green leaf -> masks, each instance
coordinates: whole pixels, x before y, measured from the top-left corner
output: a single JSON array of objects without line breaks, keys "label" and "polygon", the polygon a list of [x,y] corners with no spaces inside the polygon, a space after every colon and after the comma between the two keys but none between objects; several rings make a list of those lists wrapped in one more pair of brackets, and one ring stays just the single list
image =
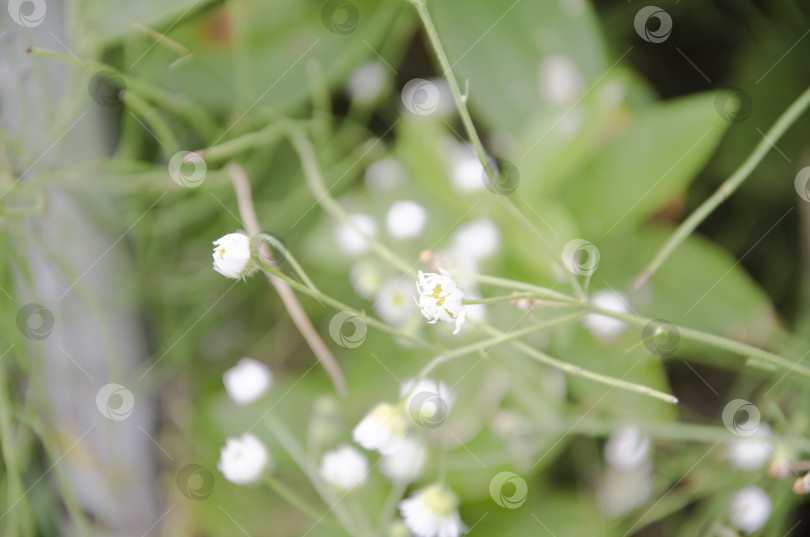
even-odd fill
[{"label": "green leaf", "polygon": [[674,100],[643,110],[631,119],[625,131],[608,143],[578,178],[570,183],[563,193],[563,201],[578,218],[589,233],[605,236],[640,224],[687,186],[714,151],[728,125],[714,110],[714,93],[706,93]]}]

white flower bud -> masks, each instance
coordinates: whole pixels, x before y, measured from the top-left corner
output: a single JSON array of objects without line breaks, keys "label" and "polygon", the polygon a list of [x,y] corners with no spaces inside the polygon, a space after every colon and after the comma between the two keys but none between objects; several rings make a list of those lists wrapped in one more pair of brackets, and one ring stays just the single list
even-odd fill
[{"label": "white flower bud", "polygon": [[393,203],[388,212],[386,218],[386,223],[389,234],[393,237],[399,239],[409,239],[417,237],[423,233],[427,219],[427,212],[423,206],[416,202],[408,200],[401,200]]},{"label": "white flower bud", "polygon": [[376,225],[373,219],[368,215],[359,213],[351,215],[351,220],[358,229],[346,224],[342,224],[336,228],[336,237],[338,246],[342,251],[351,256],[359,255],[367,251],[369,247],[367,237],[376,238]]},{"label": "white flower bud", "polygon": [[414,535],[418,537],[458,537],[467,530],[463,523],[458,512],[459,499],[451,490],[440,484],[433,484],[417,492],[412,496],[400,502],[399,507],[405,523]]},{"label": "white flower bud", "polygon": [[353,431],[353,440],[367,450],[374,450],[384,455],[396,453],[401,447],[408,428],[408,423],[402,411],[389,403],[380,403],[369,412],[358,424]]},{"label": "white flower bud", "polygon": [[[623,321],[602,315],[592,313],[585,316],[581,321],[584,327],[598,340],[604,343],[609,343],[616,340],[624,331],[627,325]],[[602,309],[620,313],[629,313],[626,298],[624,294],[609,289],[596,291],[592,294],[589,301],[595,306]]]},{"label": "white flower bud", "polygon": [[240,438],[230,437],[226,439],[226,444],[221,450],[221,454],[217,466],[227,480],[237,484],[248,484],[258,481],[271,464],[270,454],[262,442],[252,434],[246,433]]},{"label": "white flower bud", "polygon": [[240,405],[247,405],[261,398],[268,390],[272,383],[272,372],[260,362],[250,358],[243,358],[238,364],[223,374],[223,383],[228,394],[234,402]]},{"label": "white flower bud", "polygon": [[392,483],[399,484],[404,484],[416,481],[421,475],[424,468],[427,456],[427,451],[424,443],[412,436],[408,436],[403,439],[400,449],[395,454],[383,456],[380,462],[381,471]]},{"label": "white flower bud", "polygon": [[250,238],[242,233],[230,233],[213,242],[215,246],[213,253],[213,268],[225,277],[236,279],[244,278],[259,268],[255,259],[256,255],[256,250]]},{"label": "white flower bud", "polygon": [[368,478],[369,469],[366,457],[355,448],[347,444],[343,444],[336,449],[323,454],[321,461],[319,472],[320,477],[327,483],[343,492],[348,492],[365,484]]},{"label": "white flower bud", "polygon": [[728,516],[731,523],[745,533],[752,533],[763,527],[769,518],[772,508],[772,504],[767,494],[760,488],[756,486],[749,486],[734,494],[731,500],[729,508]]}]

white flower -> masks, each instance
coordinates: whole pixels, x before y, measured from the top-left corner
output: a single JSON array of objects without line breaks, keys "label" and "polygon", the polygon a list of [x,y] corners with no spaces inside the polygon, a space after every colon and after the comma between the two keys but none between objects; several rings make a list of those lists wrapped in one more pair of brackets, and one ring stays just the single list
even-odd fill
[{"label": "white flower", "polygon": [[389,191],[406,184],[408,179],[407,172],[400,162],[394,159],[387,158],[373,162],[367,169],[365,175],[365,186],[370,191]]},{"label": "white flower", "polygon": [[412,436],[406,436],[403,440],[400,449],[394,454],[383,456],[380,462],[381,471],[392,483],[399,484],[403,484],[410,483],[417,480],[421,475],[424,468],[427,456],[427,451],[423,442]]},{"label": "white flower", "polygon": [[246,433],[240,438],[230,437],[226,439],[226,444],[221,450],[221,455],[217,465],[218,469],[222,472],[225,478],[235,484],[248,484],[259,480],[271,462],[270,454],[260,440],[250,433]]},{"label": "white flower", "polygon": [[375,310],[384,321],[394,326],[398,326],[404,323],[416,310],[412,297],[412,292],[411,281],[402,277],[396,277],[390,279],[383,284],[379,291],[377,299],[374,305]]},{"label": "white flower", "polygon": [[466,312],[463,302],[464,295],[446,270],[439,268],[439,273],[424,273],[419,270],[419,278],[416,285],[419,297],[417,302],[424,317],[428,320],[429,324],[434,324],[439,320],[456,324],[453,334],[458,334],[466,318]]},{"label": "white flower", "polygon": [[498,227],[490,218],[483,218],[461,225],[456,229],[451,240],[453,257],[460,258],[469,258],[475,262],[492,256],[500,249],[502,238]]},{"label": "white flower", "polygon": [[[581,321],[584,327],[598,340],[604,343],[609,343],[616,340],[626,328],[626,323],[617,319],[597,314],[588,314]],[[629,313],[625,295],[609,289],[595,291],[590,298],[590,303],[599,308],[620,313]]]},{"label": "white flower", "polygon": [[651,494],[653,488],[651,474],[651,466],[647,463],[636,467],[624,469],[609,467],[603,476],[598,495],[601,508],[611,517],[620,517],[629,513],[647,501]]},{"label": "white flower", "polygon": [[399,507],[405,523],[414,535],[418,537],[458,537],[467,530],[461,519],[458,512],[459,499],[451,490],[439,484],[433,484],[417,492],[412,496],[400,502]]},{"label": "white flower", "polygon": [[382,272],[378,263],[369,259],[362,259],[355,262],[352,266],[349,274],[351,284],[358,296],[368,299],[373,298],[380,288],[382,281]]},{"label": "white flower", "polygon": [[233,401],[240,405],[246,405],[255,401],[264,395],[272,384],[272,373],[265,365],[251,358],[243,358],[236,366],[226,371],[223,375],[223,382],[226,390]]},{"label": "white flower", "polygon": [[320,477],[327,483],[344,492],[350,491],[365,484],[368,478],[369,469],[366,457],[351,445],[343,444],[336,449],[323,454],[319,471]]},{"label": "white flower", "polygon": [[358,424],[353,431],[353,440],[365,449],[377,451],[383,455],[389,455],[397,452],[401,447],[408,428],[408,423],[402,411],[389,403],[380,403],[369,412]]},{"label": "white flower", "polygon": [[387,72],[383,65],[377,62],[368,62],[357,67],[351,74],[347,84],[347,92],[352,100],[364,103],[374,102],[381,94],[387,81]]},{"label": "white flower", "polygon": [[476,154],[469,146],[457,143],[455,140],[447,140],[445,146],[444,151],[448,156],[447,163],[450,169],[451,186],[459,193],[468,193],[480,190],[485,189],[486,185],[484,181],[484,170]]},{"label": "white flower", "polygon": [[650,446],[650,438],[642,433],[638,428],[632,427],[627,427],[616,430],[612,433],[605,445],[604,452],[606,461],[612,466],[619,469],[629,469],[637,467],[641,465],[646,461]]},{"label": "white flower", "polygon": [[455,401],[455,395],[444,382],[428,378],[421,379],[414,387],[415,379],[411,378],[402,382],[399,394],[400,398],[408,398],[405,404],[405,408],[409,408],[419,394],[425,393],[438,396],[443,400],[448,412]]},{"label": "white flower", "polygon": [[259,268],[255,260],[256,253],[255,247],[249,237],[242,233],[230,233],[213,242],[215,246],[213,253],[213,268],[225,277],[236,279],[244,278]]},{"label": "white flower", "polygon": [[774,451],[766,439],[771,436],[772,432],[769,426],[761,423],[756,431],[753,435],[739,438],[725,444],[725,454],[727,459],[730,460],[733,466],[741,470],[750,471],[756,470],[764,466],[774,455]]},{"label": "white flower", "polygon": [[542,60],[538,67],[538,80],[541,94],[551,103],[557,105],[562,105],[574,102],[584,90],[584,80],[575,62],[567,56],[559,55],[549,55]]},{"label": "white flower", "polygon": [[401,200],[393,203],[388,212],[386,218],[386,223],[389,234],[393,237],[399,239],[408,239],[417,237],[423,233],[427,219],[427,212],[423,206],[416,202],[408,200]]},{"label": "white flower", "polygon": [[376,237],[376,225],[373,219],[369,215],[359,213],[351,215],[351,219],[354,225],[357,229],[347,224],[341,224],[336,230],[336,235],[337,243],[341,250],[347,254],[353,256],[361,254],[367,251],[369,247],[367,237]]},{"label": "white flower", "polygon": [[734,494],[730,503],[728,515],[730,522],[745,533],[752,533],[763,527],[770,515],[772,507],[771,501],[766,493],[760,488],[756,486],[749,486]]}]

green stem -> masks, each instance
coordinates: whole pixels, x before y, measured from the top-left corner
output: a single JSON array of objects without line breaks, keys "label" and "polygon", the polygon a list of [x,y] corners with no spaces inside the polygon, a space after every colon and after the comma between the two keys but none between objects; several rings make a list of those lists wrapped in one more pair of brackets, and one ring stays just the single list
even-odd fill
[{"label": "green stem", "polygon": [[279,480],[272,476],[267,476],[266,481],[269,487],[288,503],[295,507],[300,511],[308,516],[316,522],[324,522],[334,527],[334,523],[326,518],[329,512],[323,513],[310,504],[291,488],[286,485],[283,481]]},{"label": "green stem", "polygon": [[[705,344],[743,356],[756,358],[789,371],[795,371],[810,378],[810,368],[806,367],[775,354],[750,345],[693,329],[669,323],[677,329],[680,337]],[[654,320],[652,319],[621,313],[596,307],[587,303],[584,307],[591,312],[621,320],[634,325],[644,327]]]},{"label": "green stem", "polygon": [[265,424],[282,447],[286,451],[307,477],[326,505],[350,535],[360,535],[348,510],[326,485],[322,483],[312,464],[308,460],[304,451],[292,434],[281,421],[272,414],[264,419]]},{"label": "green stem", "polygon": [[551,289],[524,282],[494,276],[472,273],[459,273],[459,277],[465,279],[471,279],[487,285],[503,288],[535,293],[545,298],[551,298],[562,302],[579,303],[577,299],[566,294],[555,291]]},{"label": "green stem", "polygon": [[[454,74],[450,62],[431,17],[427,9],[425,0],[409,0],[416,8],[452,93],[463,125],[472,144],[474,151],[493,185],[496,181],[492,162],[488,157],[467,108],[467,93],[462,93]],[[586,300],[586,294],[576,278],[566,267],[559,254],[544,235],[505,194],[500,197],[509,210],[531,233],[537,237],[563,270],[568,280],[578,297],[582,300]]]},{"label": "green stem", "polygon": [[786,131],[805,111],[810,103],[810,89],[808,87],[779,118],[763,137],[752,153],[728,179],[678,227],[672,235],[659,250],[653,259],[635,281],[635,288],[639,290],[667,259],[710,214],[744,182],[774,145]]},{"label": "green stem", "polygon": [[180,149],[179,143],[174,134],[166,122],[160,115],[159,111],[134,93],[129,92],[125,92],[123,96],[123,102],[130,109],[153,129],[155,137],[160,145],[163,152],[167,159],[171,159]]},{"label": "green stem", "polygon": [[[268,243],[281,251],[284,257],[291,265],[296,273],[310,290],[316,293],[322,293],[315,285],[292,254],[283,243],[271,235],[266,233],[260,233],[253,238],[258,239]],[[277,264],[279,260],[274,260]]]},{"label": "green stem", "polygon": [[380,537],[384,537],[388,529],[391,524],[396,513],[397,507],[408,487],[408,483],[400,483],[392,486],[381,511],[376,534]]},{"label": "green stem", "polygon": [[505,302],[510,302],[515,300],[524,299],[542,301],[543,304],[554,305],[575,306],[579,306],[579,304],[575,302],[548,300],[543,295],[531,294],[515,294],[511,295],[504,295],[471,300],[465,299],[463,300],[463,304],[468,305],[475,305]]}]

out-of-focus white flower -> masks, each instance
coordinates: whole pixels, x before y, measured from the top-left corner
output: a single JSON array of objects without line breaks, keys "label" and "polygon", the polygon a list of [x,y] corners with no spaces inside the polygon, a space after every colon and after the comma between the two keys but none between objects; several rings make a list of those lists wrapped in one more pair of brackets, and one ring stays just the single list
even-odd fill
[{"label": "out-of-focus white flower", "polygon": [[600,504],[605,513],[612,517],[620,517],[629,513],[647,501],[652,493],[651,465],[646,463],[639,466],[625,469],[610,467],[604,473],[598,496]]},{"label": "out-of-focus white flower", "polygon": [[370,299],[376,295],[382,284],[382,272],[378,263],[370,259],[361,259],[352,264],[349,275],[351,284],[357,295],[363,298]]},{"label": "out-of-focus white flower", "polygon": [[468,257],[475,261],[479,261],[492,256],[498,252],[501,246],[502,238],[500,230],[496,224],[489,218],[482,218],[461,225],[454,231],[451,241],[451,251],[454,258]]},{"label": "out-of-focus white flower", "polygon": [[728,515],[730,522],[739,529],[746,533],[752,533],[763,527],[770,515],[772,508],[771,502],[767,494],[760,488],[756,486],[749,486],[735,493],[731,499]]},{"label": "out-of-focus white flower", "polygon": [[434,324],[439,320],[455,324],[454,334],[458,333],[466,318],[466,311],[463,302],[464,294],[446,270],[440,268],[438,273],[424,273],[419,270],[419,277],[416,286],[419,294],[418,303],[424,317],[428,320],[429,324]]},{"label": "out-of-focus white flower", "polygon": [[606,461],[612,466],[619,469],[628,469],[638,467],[646,462],[650,446],[650,438],[635,427],[626,427],[617,430],[612,433],[605,445],[604,454]]},{"label": "out-of-focus white flower", "polygon": [[[598,340],[604,343],[609,343],[616,340],[626,328],[626,323],[617,319],[598,314],[588,314],[581,321],[584,327]],[[590,298],[590,303],[599,308],[619,313],[629,313],[629,309],[627,304],[625,295],[619,292],[607,289],[594,292]]]},{"label": "out-of-focus white flower", "polygon": [[391,158],[385,158],[374,162],[367,167],[365,174],[365,185],[368,190],[377,192],[390,191],[407,183],[408,179],[407,172],[400,162]]},{"label": "out-of-focus white flower", "polygon": [[385,67],[378,62],[368,62],[357,67],[350,76],[347,85],[347,92],[351,100],[363,103],[368,103],[377,100],[385,87],[387,80],[387,72]]},{"label": "out-of-focus white flower", "polygon": [[367,458],[351,445],[343,444],[336,449],[323,454],[319,471],[320,477],[328,484],[344,492],[350,491],[365,484],[369,474]]},{"label": "out-of-focus white flower", "polygon": [[232,368],[223,373],[223,382],[226,390],[233,401],[240,405],[246,405],[255,401],[264,395],[272,384],[272,373],[265,365],[251,358],[243,358]]},{"label": "out-of-focus white flower", "polygon": [[393,203],[388,212],[386,218],[386,223],[389,234],[394,238],[403,239],[409,239],[420,236],[424,230],[427,219],[427,212],[423,206],[416,202],[408,200],[401,200]]},{"label": "out-of-focus white flower", "polygon": [[226,439],[226,444],[221,450],[221,454],[217,466],[227,480],[237,484],[248,484],[258,481],[271,464],[270,454],[262,442],[252,434],[246,433],[240,438],[230,437]]},{"label": "out-of-focus white flower", "polygon": [[417,492],[412,496],[400,502],[399,507],[405,523],[414,535],[418,537],[458,537],[467,530],[461,519],[458,510],[459,501],[456,495],[449,489],[439,484],[433,484]]},{"label": "out-of-focus white flower", "polygon": [[400,387],[399,395],[400,399],[408,397],[405,403],[406,409],[413,403],[414,399],[418,394],[423,393],[435,394],[442,398],[449,412],[455,401],[455,395],[445,382],[427,378],[422,379],[414,386],[415,379],[411,378],[403,381]]},{"label": "out-of-focus white flower", "polygon": [[561,55],[549,55],[542,60],[538,67],[538,79],[541,95],[552,104],[557,105],[569,104],[577,100],[584,90],[584,80],[576,64],[571,58]]},{"label": "out-of-focus white flower", "polygon": [[336,230],[336,235],[337,243],[341,250],[350,255],[355,256],[363,253],[367,251],[369,247],[368,242],[366,237],[376,238],[377,227],[371,216],[360,213],[351,215],[352,221],[359,231],[353,227],[347,224],[341,224]]},{"label": "out-of-focus white flower", "polygon": [[403,440],[399,451],[391,455],[383,456],[380,463],[381,471],[392,483],[399,484],[411,483],[417,480],[421,475],[424,468],[427,456],[427,450],[423,442],[412,436],[406,436]]},{"label": "out-of-focus white flower", "polygon": [[463,194],[485,189],[486,185],[484,179],[484,170],[477,156],[471,147],[457,142],[455,140],[447,139],[443,151],[447,156],[446,162],[449,167],[450,173],[451,185],[455,191]]},{"label": "out-of-focus white flower", "polygon": [[236,279],[244,278],[260,268],[256,259],[256,249],[249,237],[242,232],[228,234],[213,242],[214,246],[213,255],[213,268],[225,277]]},{"label": "out-of-focus white flower", "polygon": [[388,403],[380,403],[371,410],[358,424],[353,431],[353,438],[355,442],[366,449],[377,451],[383,455],[390,455],[399,451],[401,447],[408,428],[407,420],[403,412],[395,406]]},{"label": "out-of-focus white flower", "polygon": [[743,437],[727,442],[725,446],[725,456],[732,464],[736,468],[747,471],[752,471],[763,467],[774,456],[774,451],[767,439],[771,436],[772,432],[768,425],[760,423],[755,433],[751,436]]},{"label": "out-of-focus white flower", "polygon": [[374,305],[375,310],[384,321],[394,326],[398,326],[405,322],[416,310],[415,304],[412,299],[412,292],[411,281],[403,277],[394,277],[385,282],[380,289]]}]

